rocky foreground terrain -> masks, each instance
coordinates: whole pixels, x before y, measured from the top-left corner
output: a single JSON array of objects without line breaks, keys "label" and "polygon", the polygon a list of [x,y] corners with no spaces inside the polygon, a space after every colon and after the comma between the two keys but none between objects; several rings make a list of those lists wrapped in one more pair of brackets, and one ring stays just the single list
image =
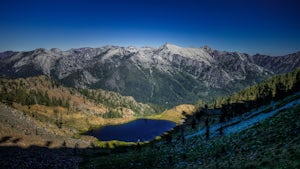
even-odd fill
[{"label": "rocky foreground terrain", "polygon": [[3,104],[0,104],[0,156],[1,168],[69,168],[73,168],[77,166],[81,159],[75,151],[80,151],[80,148],[88,148],[90,144],[89,140],[78,139],[67,137],[58,136],[44,128],[34,119],[25,115],[21,112]]}]

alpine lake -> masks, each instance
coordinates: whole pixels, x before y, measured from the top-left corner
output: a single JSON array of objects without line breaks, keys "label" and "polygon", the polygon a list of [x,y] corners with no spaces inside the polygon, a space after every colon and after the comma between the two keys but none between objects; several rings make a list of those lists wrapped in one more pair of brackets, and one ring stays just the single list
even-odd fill
[{"label": "alpine lake", "polygon": [[90,135],[96,137],[98,140],[103,141],[110,141],[115,140],[127,142],[143,142],[150,141],[154,140],[157,136],[160,136],[165,132],[169,131],[175,127],[177,125],[174,122],[165,120],[143,119],[137,119],[123,124],[106,126],[94,129],[85,133],[85,135]]}]

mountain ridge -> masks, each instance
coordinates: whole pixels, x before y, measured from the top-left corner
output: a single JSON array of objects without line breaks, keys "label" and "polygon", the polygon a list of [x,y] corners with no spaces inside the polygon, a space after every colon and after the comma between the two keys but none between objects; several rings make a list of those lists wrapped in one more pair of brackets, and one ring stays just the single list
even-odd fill
[{"label": "mountain ridge", "polygon": [[206,46],[198,48],[184,48],[171,44],[167,43],[157,48],[147,47],[137,47],[131,46],[127,47],[111,46],[107,45],[99,48],[80,48],[63,51],[59,49],[53,49],[49,50],[40,48],[32,51],[24,52],[8,52],[0,53],[0,76],[5,77],[27,77],[39,75],[46,75],[58,81],[67,86],[82,88],[99,88],[118,92],[124,95],[132,96],[139,101],[173,106],[178,104],[187,103],[194,103],[198,98],[205,99],[219,95],[226,95],[267,78],[275,74],[286,73],[300,66],[300,52],[284,56],[273,57],[262,55],[249,55],[244,53],[220,51],[212,49]]}]

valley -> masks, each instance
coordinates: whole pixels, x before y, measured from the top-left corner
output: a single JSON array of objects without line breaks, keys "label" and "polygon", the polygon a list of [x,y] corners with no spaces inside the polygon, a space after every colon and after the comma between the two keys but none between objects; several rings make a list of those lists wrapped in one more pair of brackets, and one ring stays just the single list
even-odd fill
[{"label": "valley", "polygon": [[[24,123],[24,121],[30,121],[31,117],[20,119],[22,122],[17,120],[20,116],[14,116],[18,112],[4,105],[0,107],[2,112],[6,110],[11,113],[10,117],[16,122],[11,133],[5,132],[12,126],[7,126],[6,129],[1,128],[1,132],[7,134],[1,138],[1,163],[5,166],[22,166],[26,168],[30,166],[34,166],[57,168],[65,167],[72,168],[144,168],[200,168],[262,168],[269,167],[280,168],[284,167],[293,168],[298,168],[300,164],[299,158],[299,131],[300,127],[299,116],[299,91],[294,94],[287,94],[282,95],[283,98],[273,99],[274,102],[263,105],[248,112],[243,112],[239,115],[233,117],[224,124],[224,134],[220,136],[220,132],[217,128],[221,126],[218,121],[219,117],[210,116],[210,138],[206,139],[205,132],[201,129],[205,128],[205,116],[197,123],[195,128],[192,127],[192,120],[196,118],[196,114],[186,114],[187,120],[169,133],[171,141],[167,135],[150,143],[137,146],[123,145],[117,142],[107,142],[105,147],[101,147],[95,142],[88,142],[84,137],[78,138],[60,137],[56,136],[44,135],[39,131],[43,136],[38,145],[35,141],[40,134],[29,134],[26,138],[24,135],[16,134],[16,130],[21,130],[17,126],[22,126],[21,129],[25,129],[34,133],[34,129],[26,128],[26,124],[32,124],[32,122]],[[298,78],[299,70],[287,75],[276,77],[270,80],[280,79],[283,80],[293,74]],[[290,89],[296,90],[299,80],[295,79],[294,84]],[[172,110],[182,117],[183,117],[179,107]],[[22,145],[26,140],[36,144],[27,146]],[[167,117],[172,111],[168,110],[160,116]],[[253,119],[258,119],[251,126],[247,121]],[[238,129],[233,129],[243,124],[246,128]],[[184,127],[184,142],[182,139],[182,127]],[[47,154],[48,158],[43,158],[43,154]],[[267,118],[260,118],[260,116],[270,116]],[[37,157],[43,161],[35,161]],[[267,82],[259,85],[264,87]],[[207,110],[213,110],[210,105]],[[13,155],[15,160],[9,160]],[[2,126],[6,123],[1,122]],[[14,161],[12,164],[8,161]],[[277,159],[274,163],[273,159]]]},{"label": "valley", "polygon": [[[7,133],[14,133],[14,128],[17,130],[24,130],[20,133],[24,135],[32,135],[39,136],[44,139],[43,136],[56,136],[65,138],[78,136],[78,134],[91,128],[108,125],[109,124],[117,124],[126,122],[148,114],[157,114],[158,112],[148,105],[136,102],[132,97],[125,97],[113,92],[108,92],[101,90],[94,91],[92,90],[78,90],[64,87],[56,83],[45,76],[39,76],[30,78],[10,80],[6,79],[0,79],[1,91],[0,89],[2,103],[1,104],[3,110],[1,112],[2,118],[2,125],[12,131]],[[96,98],[90,99],[81,93],[88,95],[89,91],[98,97]],[[3,132],[1,136],[6,136]],[[35,144],[32,140],[31,144]],[[27,126],[22,126],[23,123]],[[3,103],[7,104],[8,106],[4,105]]]}]

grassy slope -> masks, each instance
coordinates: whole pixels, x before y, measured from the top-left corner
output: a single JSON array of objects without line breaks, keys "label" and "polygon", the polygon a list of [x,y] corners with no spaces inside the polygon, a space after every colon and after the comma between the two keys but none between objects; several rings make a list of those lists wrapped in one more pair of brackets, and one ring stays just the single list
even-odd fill
[{"label": "grassy slope", "polygon": [[151,116],[149,116],[146,118],[152,119],[156,119],[167,120],[172,121],[178,124],[179,124],[183,121],[182,120],[187,116],[183,115],[183,112],[186,112],[187,115],[191,115],[194,112],[195,106],[187,104],[183,104],[185,105],[180,105],[173,108],[165,111],[160,114]]},{"label": "grassy slope", "polygon": [[183,146],[180,140],[170,144],[166,144],[164,140],[152,143],[140,149],[132,150],[128,150],[128,152],[118,153],[114,153],[107,155],[96,157],[90,154],[82,164],[82,168],[88,168],[92,167],[101,168],[300,168],[300,118],[299,114],[300,110],[300,105],[281,112],[275,116],[262,122],[256,126],[228,137],[219,137],[215,139],[207,141],[198,138],[188,139]]}]

